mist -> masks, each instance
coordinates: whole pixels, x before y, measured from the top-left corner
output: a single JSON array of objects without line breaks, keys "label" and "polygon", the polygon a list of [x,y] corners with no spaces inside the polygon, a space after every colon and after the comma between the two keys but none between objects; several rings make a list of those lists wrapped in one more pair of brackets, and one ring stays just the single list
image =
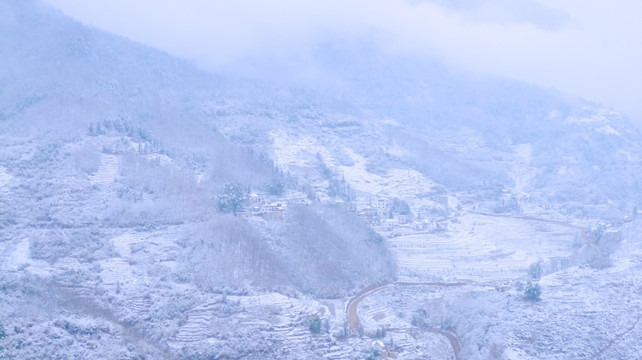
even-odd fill
[{"label": "mist", "polygon": [[554,0],[394,0],[305,2],[242,0],[228,3],[202,0],[130,1],[1,0],[0,5],[0,208],[0,358],[14,359],[320,360],[441,359],[455,360],[634,359],[642,352],[642,133],[636,121],[640,55],[632,34],[640,30],[634,2]]},{"label": "mist", "polygon": [[642,90],[642,73],[638,65],[642,60],[642,50],[635,35],[642,32],[642,26],[635,15],[642,11],[642,5],[633,0],[620,0],[607,2],[531,0],[518,2],[497,0],[459,1],[405,1],[401,0],[300,2],[294,1],[245,1],[235,2],[183,1],[90,1],[46,0],[82,22],[131,38],[189,60],[210,71],[253,77],[265,77],[276,72],[286,78],[318,80],[326,76],[315,61],[314,55],[320,45],[332,42],[373,45],[380,51],[426,61],[437,60],[447,65],[483,74],[490,74],[553,88],[613,107],[640,121],[642,112],[637,96]]}]

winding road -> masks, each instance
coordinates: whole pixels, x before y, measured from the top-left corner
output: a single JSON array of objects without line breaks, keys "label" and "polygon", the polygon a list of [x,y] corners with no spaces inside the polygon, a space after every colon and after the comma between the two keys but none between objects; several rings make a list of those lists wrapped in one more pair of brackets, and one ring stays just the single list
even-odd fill
[{"label": "winding road", "polygon": [[[460,282],[454,283],[432,282],[419,282],[415,283],[405,282],[385,282],[381,284],[367,287],[349,301],[346,306],[346,311],[348,318],[349,329],[357,329],[360,325],[360,320],[357,309],[360,303],[366,298],[385,289],[401,287],[422,286],[451,287],[459,287],[467,285],[471,285],[471,283],[466,283]],[[460,360],[461,345],[458,339],[454,333],[442,329],[432,328],[414,328],[402,329],[388,328],[386,332],[400,332],[417,331],[433,333],[441,335],[447,338],[452,348],[456,360]]]},{"label": "winding road", "polygon": [[[407,282],[385,282],[380,284],[367,287],[348,301],[346,306],[347,320],[350,329],[358,329],[361,323],[358,312],[358,306],[363,300],[372,295],[389,288],[417,286],[456,287],[471,285],[474,283],[467,283],[459,282],[455,283],[433,282],[419,282],[415,283]],[[579,230],[583,239],[587,245],[596,245],[595,241],[583,227],[556,220],[551,220],[528,216],[522,216],[482,213],[479,212],[467,211],[468,213],[485,216],[494,217],[501,217],[548,223],[571,228]],[[452,332],[436,328],[419,328],[397,329],[392,328],[385,330],[389,332],[400,332],[417,331],[434,333],[446,337],[452,348],[456,360],[460,360],[461,345],[456,335]],[[602,350],[598,355],[604,352],[611,344]],[[614,342],[623,335],[622,334],[612,341]],[[637,325],[637,321],[630,330]]]}]

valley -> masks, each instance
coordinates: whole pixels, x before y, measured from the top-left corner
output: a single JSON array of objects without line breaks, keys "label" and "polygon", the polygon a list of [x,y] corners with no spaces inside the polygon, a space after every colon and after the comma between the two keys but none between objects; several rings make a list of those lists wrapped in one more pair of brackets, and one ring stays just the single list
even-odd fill
[{"label": "valley", "polygon": [[336,359],[341,360],[410,359],[642,359],[642,211],[640,130],[626,116],[601,105],[515,81],[457,71],[437,62],[417,62],[368,47],[324,45],[311,54],[322,73],[333,74],[330,84],[273,82],[210,73],[172,55],[82,24],[36,0],[6,0],[0,8],[0,112],[0,359]]}]

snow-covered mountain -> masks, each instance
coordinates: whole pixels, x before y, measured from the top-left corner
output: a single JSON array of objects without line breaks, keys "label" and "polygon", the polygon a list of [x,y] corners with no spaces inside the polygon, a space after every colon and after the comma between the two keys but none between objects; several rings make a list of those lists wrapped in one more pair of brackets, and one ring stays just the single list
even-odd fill
[{"label": "snow-covered mountain", "polygon": [[[375,284],[444,284],[474,281],[443,296],[442,309],[466,309],[468,291],[492,302],[500,301],[486,291],[507,285],[513,293],[532,262],[540,261],[552,289],[563,288],[578,266],[601,269],[625,258],[619,270],[630,272],[640,261],[635,231],[626,230],[628,255],[621,259],[618,246],[598,240],[635,216],[642,200],[639,131],[623,116],[598,105],[520,83],[458,72],[438,64],[417,63],[360,46],[320,46],[316,66],[334,80],[321,84],[256,81],[209,74],[162,52],[86,27],[35,1],[7,0],[0,4],[0,299],[0,354],[9,358],[292,358],[354,358],[375,344],[350,334],[350,295]],[[361,325],[376,327],[379,335],[387,324],[416,325],[417,319],[407,312],[429,307],[427,293],[412,293],[389,324],[384,300],[368,305]],[[481,357],[473,337],[481,331],[460,316],[441,317],[443,330],[458,335],[465,354]],[[421,357],[403,331],[388,336],[404,358]],[[534,350],[515,337],[492,350],[505,357]],[[416,341],[450,356],[448,343],[430,338]],[[608,274],[582,275],[582,284],[611,280]],[[522,326],[519,319],[494,332]],[[623,310],[637,308],[633,299]],[[632,290],[630,277],[622,283]],[[487,331],[481,338],[494,341]]]}]

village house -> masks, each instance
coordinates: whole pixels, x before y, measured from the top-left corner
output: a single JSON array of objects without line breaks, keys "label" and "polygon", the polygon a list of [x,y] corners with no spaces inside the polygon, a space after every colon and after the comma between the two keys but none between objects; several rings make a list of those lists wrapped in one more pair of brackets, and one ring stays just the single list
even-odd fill
[{"label": "village house", "polygon": [[262,204],[264,200],[263,197],[255,193],[250,193],[247,198],[250,204],[253,205],[258,204]]},{"label": "village house", "polygon": [[396,218],[399,224],[405,224],[409,223],[411,219],[411,215],[409,214],[398,214],[397,213]]},{"label": "village house", "polygon": [[386,231],[387,229],[388,231],[393,230],[398,226],[399,226],[399,221],[395,219],[385,219],[382,223],[382,225]]},{"label": "village house", "polygon": [[358,212],[358,216],[364,220],[366,222],[370,224],[374,224],[378,219],[376,209],[370,206],[367,207]]},{"label": "village house", "polygon": [[374,200],[373,200],[371,205],[377,212],[380,216],[382,216],[387,212],[388,206],[388,200],[385,198],[378,198]]}]

